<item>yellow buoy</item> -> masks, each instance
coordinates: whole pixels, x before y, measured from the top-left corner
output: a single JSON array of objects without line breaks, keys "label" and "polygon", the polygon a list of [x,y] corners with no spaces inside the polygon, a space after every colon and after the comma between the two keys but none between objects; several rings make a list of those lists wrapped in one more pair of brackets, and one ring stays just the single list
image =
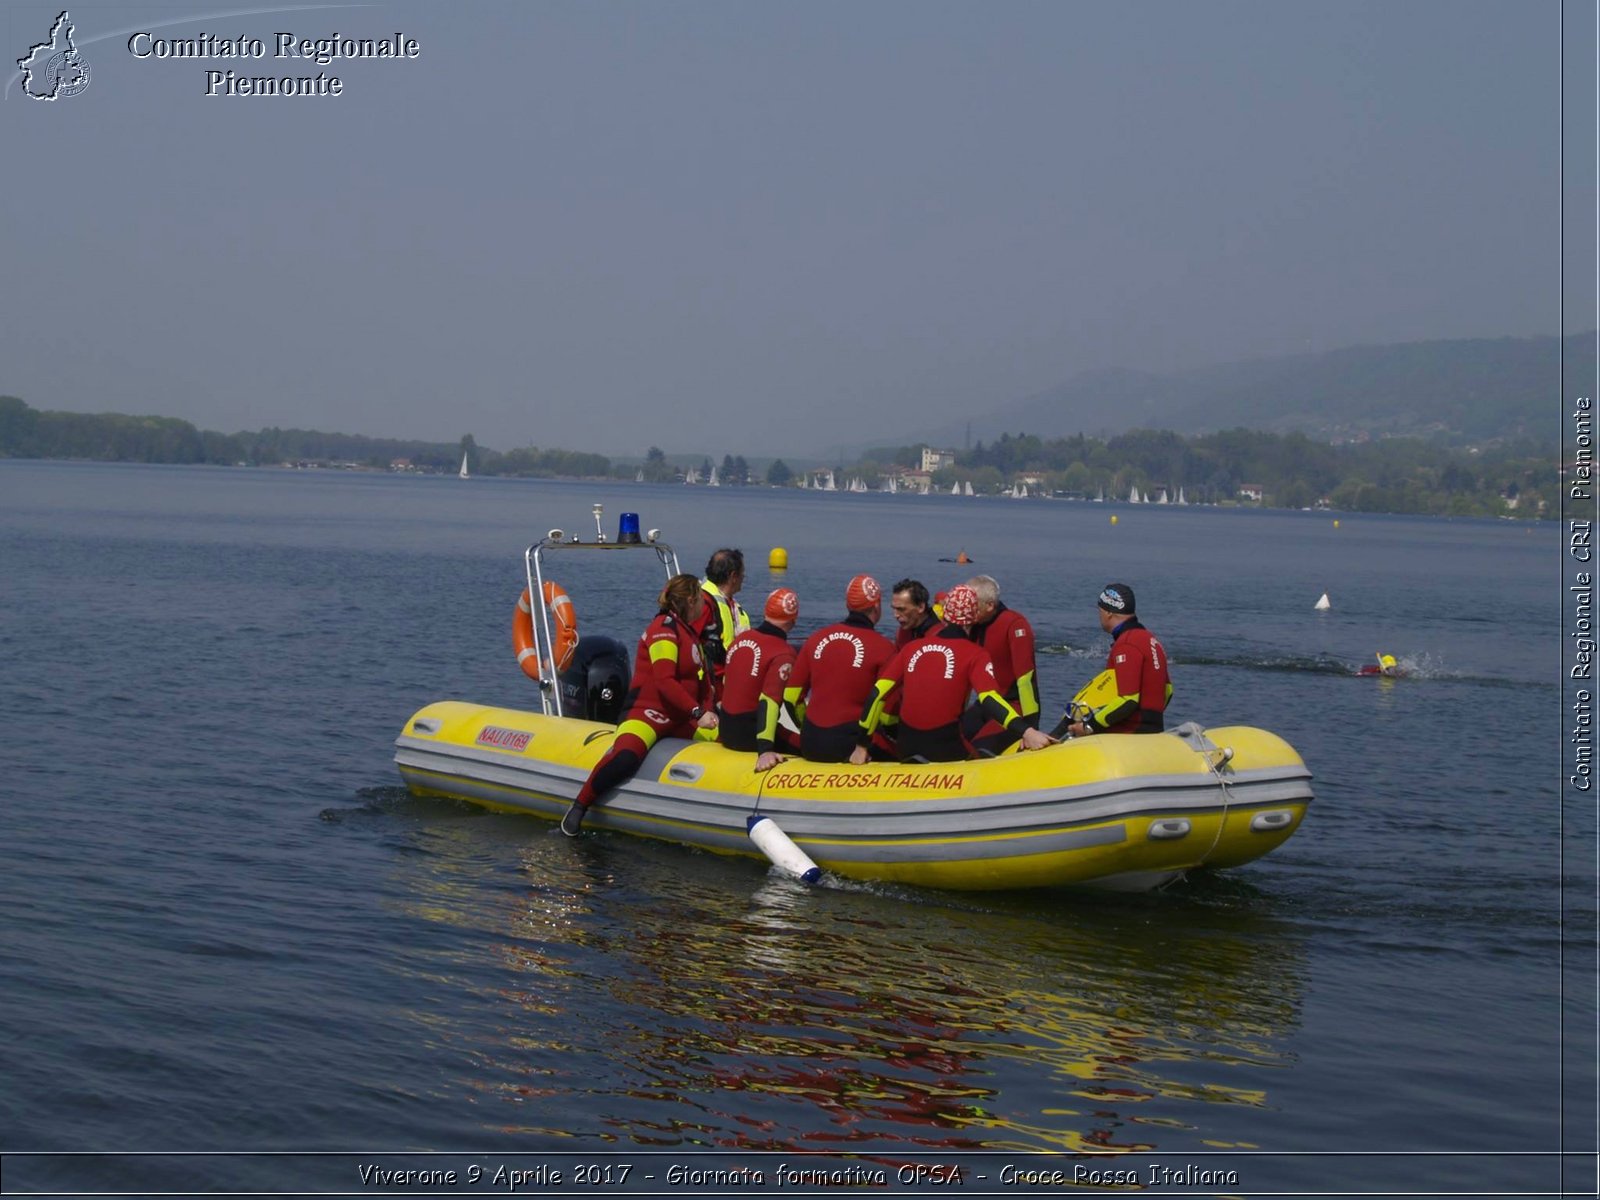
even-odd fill
[{"label": "yellow buoy", "polygon": [[1115,513],[1110,518],[1110,522],[1113,526],[1118,523],[1118,517]]},{"label": "yellow buoy", "polygon": [[770,570],[783,570],[787,568],[788,562],[788,557],[786,549],[779,547],[774,547],[769,553],[768,565]]},{"label": "yellow buoy", "polygon": [[1340,521],[1337,519],[1333,519],[1333,527],[1337,529],[1340,527]]}]

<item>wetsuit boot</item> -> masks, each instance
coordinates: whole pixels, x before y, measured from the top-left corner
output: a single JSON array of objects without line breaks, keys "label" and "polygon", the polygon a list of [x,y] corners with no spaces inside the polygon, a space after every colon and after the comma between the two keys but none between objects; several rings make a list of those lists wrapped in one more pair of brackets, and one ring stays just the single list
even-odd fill
[{"label": "wetsuit boot", "polygon": [[621,733],[617,738],[612,747],[600,761],[579,791],[576,799],[561,820],[561,831],[569,837],[577,837],[581,829],[588,807],[633,776],[640,766],[654,739],[649,743],[633,733]]}]

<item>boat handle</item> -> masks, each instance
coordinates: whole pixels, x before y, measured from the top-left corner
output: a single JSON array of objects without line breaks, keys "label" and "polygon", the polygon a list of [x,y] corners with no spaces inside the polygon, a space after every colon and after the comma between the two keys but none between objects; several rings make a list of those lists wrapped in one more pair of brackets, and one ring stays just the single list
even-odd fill
[{"label": "boat handle", "polygon": [[1180,838],[1190,833],[1191,825],[1187,819],[1167,819],[1153,822],[1149,828],[1148,839],[1153,840],[1168,840]]},{"label": "boat handle", "polygon": [[442,724],[441,720],[434,718],[418,718],[412,722],[412,732],[432,735],[439,732]]},{"label": "boat handle", "polygon": [[694,782],[698,780],[703,772],[703,767],[696,765],[673,765],[668,772],[669,779],[684,782]]},{"label": "boat handle", "polygon": [[1253,816],[1250,827],[1253,831],[1264,832],[1280,830],[1288,826],[1293,821],[1293,813],[1283,810],[1263,812]]}]

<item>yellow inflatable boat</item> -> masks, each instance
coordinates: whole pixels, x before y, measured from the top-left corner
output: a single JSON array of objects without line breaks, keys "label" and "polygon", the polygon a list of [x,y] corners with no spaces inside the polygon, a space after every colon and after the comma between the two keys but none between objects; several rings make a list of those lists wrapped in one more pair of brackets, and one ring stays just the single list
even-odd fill
[{"label": "yellow inflatable boat", "polygon": [[[1017,889],[1089,884],[1132,890],[1153,888],[1197,868],[1242,865],[1276,848],[1297,829],[1312,798],[1309,770],[1289,744],[1267,731],[1241,726],[1207,731],[1191,724],[1160,735],[1083,737],[1036,751],[956,763],[835,765],[792,759],[761,775],[754,771],[755,756],[710,743],[667,739],[655,745],[634,778],[589,811],[584,829],[617,831],[774,862],[803,876],[818,867],[845,877],[954,889]],[[616,725],[586,718],[617,712],[627,683],[628,650],[607,638],[578,638],[574,614],[566,614],[578,660],[553,680],[548,664],[560,662],[565,627],[549,601],[567,594],[544,578],[545,559],[558,552],[570,562],[652,555],[668,578],[679,571],[676,554],[653,530],[641,535],[637,514],[623,513],[615,541],[607,537],[594,504],[595,536],[581,539],[556,528],[525,552],[525,590],[514,619],[514,642],[522,668],[540,682],[541,713],[444,701],[417,711],[397,738],[396,763],[410,791],[559,820],[616,735]]]},{"label": "yellow inflatable boat", "polygon": [[[1242,726],[1205,730],[1189,725],[1169,734],[1081,738],[1038,751],[956,763],[839,765],[790,760],[762,775],[753,770],[755,756],[708,743],[667,739],[655,746],[635,777],[588,813],[585,829],[618,831],[756,859],[763,854],[746,834],[752,816],[769,818],[817,865],[840,876],[952,889],[1021,889],[1086,883],[1137,891],[1158,886],[1196,868],[1236,866],[1280,846],[1300,825],[1312,796],[1309,770],[1288,743],[1266,731]],[[613,726],[586,720],[442,701],[416,712],[397,739],[396,763],[410,791],[559,820],[616,733]]]}]

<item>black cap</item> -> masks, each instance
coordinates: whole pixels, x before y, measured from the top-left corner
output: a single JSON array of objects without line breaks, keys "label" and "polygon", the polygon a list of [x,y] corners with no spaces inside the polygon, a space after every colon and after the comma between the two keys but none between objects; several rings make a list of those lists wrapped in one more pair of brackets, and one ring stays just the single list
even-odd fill
[{"label": "black cap", "polygon": [[1108,612],[1120,615],[1128,615],[1135,613],[1135,599],[1133,590],[1128,585],[1120,583],[1110,583],[1102,591],[1098,599],[1098,607]]}]

